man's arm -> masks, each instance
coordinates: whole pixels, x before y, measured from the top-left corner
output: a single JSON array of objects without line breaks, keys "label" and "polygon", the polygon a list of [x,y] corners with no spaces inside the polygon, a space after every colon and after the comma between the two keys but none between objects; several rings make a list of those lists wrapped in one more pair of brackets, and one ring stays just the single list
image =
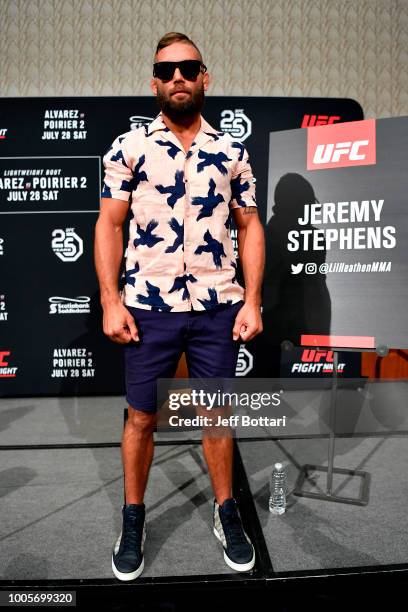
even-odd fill
[{"label": "man's arm", "polygon": [[233,331],[234,340],[240,335],[243,341],[248,341],[263,330],[262,319],[260,310],[261,302],[261,288],[263,277],[265,261],[265,242],[264,231],[258,215],[258,210],[256,206],[245,206],[237,208],[233,208],[232,213],[237,230],[238,250],[243,272],[245,284],[245,303],[237,315]]},{"label": "man's arm", "polygon": [[122,227],[128,213],[128,202],[119,199],[102,197],[99,216],[95,228],[94,252],[95,266],[99,283],[101,300],[103,311],[103,331],[113,341],[122,344],[128,342],[132,339],[138,341],[138,331],[131,313],[121,302],[118,287],[118,279],[123,252],[123,232]]}]

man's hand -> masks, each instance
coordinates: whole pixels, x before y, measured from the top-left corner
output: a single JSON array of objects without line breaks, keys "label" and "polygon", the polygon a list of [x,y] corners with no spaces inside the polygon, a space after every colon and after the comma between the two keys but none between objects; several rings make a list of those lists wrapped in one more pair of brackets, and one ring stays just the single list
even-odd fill
[{"label": "man's hand", "polygon": [[120,344],[124,344],[129,342],[133,339],[136,343],[139,339],[138,330],[133,317],[127,308],[120,302],[119,303],[110,305],[104,307],[103,318],[103,332],[113,341]]},{"label": "man's hand", "polygon": [[260,306],[254,303],[249,302],[245,302],[241,309],[238,312],[235,319],[235,323],[233,329],[233,339],[236,340],[240,337],[244,343],[250,340],[259,333],[263,331],[263,326],[260,308]]}]

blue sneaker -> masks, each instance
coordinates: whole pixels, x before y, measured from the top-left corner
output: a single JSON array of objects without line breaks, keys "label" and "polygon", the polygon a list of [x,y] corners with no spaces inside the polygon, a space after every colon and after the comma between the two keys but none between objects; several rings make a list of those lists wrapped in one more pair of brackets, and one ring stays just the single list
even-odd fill
[{"label": "blue sneaker", "polygon": [[228,566],[237,571],[249,571],[254,567],[255,561],[255,550],[249,538],[243,528],[236,500],[233,498],[229,498],[220,506],[214,498],[214,510],[213,514],[214,528],[214,533],[224,546],[224,560]]},{"label": "blue sneaker", "polygon": [[145,504],[129,504],[122,507],[122,529],[113,551],[112,556],[112,568],[113,572],[118,579],[122,581],[127,581],[136,579],[142,572],[144,568],[144,560],[143,551],[146,534],[145,517]]}]

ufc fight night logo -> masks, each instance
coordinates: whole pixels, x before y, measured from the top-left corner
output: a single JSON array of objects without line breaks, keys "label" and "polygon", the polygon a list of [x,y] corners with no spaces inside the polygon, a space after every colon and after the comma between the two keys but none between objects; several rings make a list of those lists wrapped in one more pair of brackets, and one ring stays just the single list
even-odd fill
[{"label": "ufc fight night logo", "polygon": [[307,128],[307,170],[313,170],[352,166],[376,164],[376,129],[375,118],[366,120]]}]

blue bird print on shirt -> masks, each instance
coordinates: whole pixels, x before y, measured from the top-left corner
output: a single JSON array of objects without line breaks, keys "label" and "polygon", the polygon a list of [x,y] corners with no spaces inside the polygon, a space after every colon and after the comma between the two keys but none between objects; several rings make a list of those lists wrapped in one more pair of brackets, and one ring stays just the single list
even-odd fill
[{"label": "blue bird print on shirt", "polygon": [[219,304],[218,299],[217,293],[215,288],[208,288],[209,298],[211,299],[202,299],[198,298],[198,301],[200,301],[206,310],[207,309],[211,309],[215,307],[215,306]]},{"label": "blue bird print on shirt", "polygon": [[166,247],[165,252],[167,253],[171,253],[175,252],[180,245],[182,246],[182,250],[184,250],[183,242],[184,236],[184,223],[180,224],[175,217],[172,217],[170,221],[168,222],[172,230],[176,233],[176,237],[174,241],[173,245]]},{"label": "blue bird print on shirt", "polygon": [[125,160],[124,161],[123,153],[121,149],[120,149],[115,153],[117,154],[112,155],[111,160],[112,161],[118,161],[120,160],[125,167],[129,167],[128,166]]},{"label": "blue bird print on shirt", "polygon": [[243,144],[242,143],[234,141],[231,146],[234,148],[237,148],[239,151],[238,161],[242,161],[244,154],[245,149]]},{"label": "blue bird print on shirt", "polygon": [[[218,300],[218,296],[215,288],[208,288],[209,298],[211,298],[207,300],[198,298],[198,302],[199,300],[203,305],[206,310],[207,310],[211,309],[220,304]],[[232,299],[228,299],[225,303],[229,305],[232,304]]]},{"label": "blue bird print on shirt", "polygon": [[204,239],[207,244],[205,245],[199,245],[194,252],[194,254],[200,254],[204,252],[212,253],[214,263],[217,268],[222,268],[221,260],[221,256],[226,257],[224,250],[223,244],[214,238],[211,234],[207,229],[204,235]]},{"label": "blue bird print on shirt", "polygon": [[224,132],[219,132],[216,134],[212,132],[204,132],[204,133],[212,138],[214,142],[220,139],[218,138],[224,134]]},{"label": "blue bird print on shirt", "polygon": [[145,245],[151,248],[160,241],[164,240],[164,238],[153,234],[154,229],[158,226],[158,221],[152,219],[147,225],[144,231],[138,223],[137,226],[137,232],[139,235],[139,237],[134,239],[134,246],[136,247],[139,245]]},{"label": "blue bird print on shirt", "polygon": [[236,178],[231,180],[231,191],[232,199],[235,199],[240,206],[246,206],[245,201],[241,197],[242,193],[249,190],[250,185],[248,181],[241,183],[241,173]]},{"label": "blue bird print on shirt", "polygon": [[133,269],[126,270],[125,275],[125,283],[130,285],[134,287],[135,285],[135,280],[134,275],[138,272],[139,272],[140,267],[138,263],[136,261],[134,269],[133,267]]},{"label": "blue bird print on shirt", "polygon": [[112,195],[110,187],[107,186],[105,182],[103,182],[101,196],[102,197],[112,198]]},{"label": "blue bird print on shirt", "polygon": [[183,197],[185,195],[184,172],[182,171],[176,171],[175,176],[175,185],[164,186],[162,185],[156,185],[155,187],[161,194],[170,193],[169,197],[167,198],[167,202],[172,209],[179,198]]},{"label": "blue bird print on shirt", "polygon": [[177,154],[177,153],[181,152],[181,149],[171,142],[169,141],[157,140],[154,142],[163,147],[168,147],[167,154],[174,160]]},{"label": "blue bird print on shirt", "polygon": [[231,265],[234,269],[235,271],[233,279],[232,277],[232,281],[233,283],[237,282],[237,265],[235,261],[231,261]]},{"label": "blue bird print on shirt", "polygon": [[131,192],[137,188],[138,184],[142,181],[148,181],[147,176],[145,171],[139,172],[140,168],[145,162],[145,155],[142,155],[139,159],[138,163],[136,165],[134,170],[132,171],[133,177],[130,181],[123,180],[121,184],[120,190],[124,191]]},{"label": "blue bird print on shirt", "polygon": [[148,295],[146,296],[139,294],[136,295],[136,300],[142,304],[146,304],[151,306],[152,310],[159,311],[170,311],[173,307],[165,303],[163,299],[160,294],[160,288],[152,284],[146,280],[145,282],[147,290]]},{"label": "blue bird print on shirt", "polygon": [[201,218],[211,216],[215,207],[224,200],[223,196],[220,194],[215,194],[215,189],[216,185],[215,181],[211,178],[209,182],[209,188],[207,197],[197,196],[193,197],[191,201],[192,205],[198,205],[203,206],[199,213],[197,217],[198,222]]},{"label": "blue bird print on shirt", "polygon": [[224,152],[212,153],[208,153],[202,150],[199,150],[198,157],[203,160],[197,164],[197,172],[202,172],[205,167],[213,165],[219,170],[221,174],[226,175],[228,174],[228,170],[223,164],[226,162],[231,160]]},{"label": "blue bird print on shirt", "polygon": [[177,276],[174,281],[173,285],[169,291],[169,293],[176,291],[183,290],[182,299],[185,300],[189,297],[189,292],[186,284],[189,280],[189,282],[197,282],[197,279],[191,274],[185,274],[182,276]]},{"label": "blue bird print on shirt", "polygon": [[132,189],[132,190],[136,190],[140,182],[148,180],[146,172],[144,170],[140,171],[141,166],[145,163],[145,156],[144,154],[140,156],[138,161],[132,173],[133,177],[130,182]]}]

